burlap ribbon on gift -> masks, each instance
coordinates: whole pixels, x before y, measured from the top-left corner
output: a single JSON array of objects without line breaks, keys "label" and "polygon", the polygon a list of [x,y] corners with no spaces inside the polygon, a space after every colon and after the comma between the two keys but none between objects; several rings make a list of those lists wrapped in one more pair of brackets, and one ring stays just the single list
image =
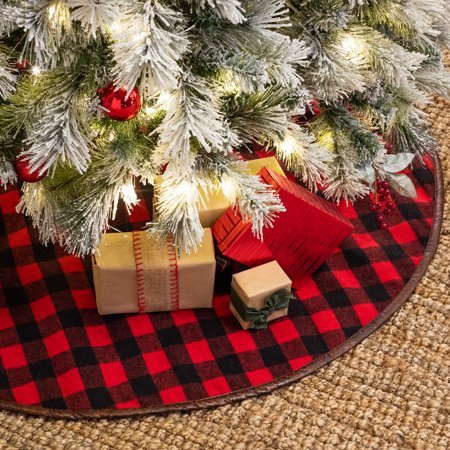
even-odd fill
[{"label": "burlap ribbon on gift", "polygon": [[136,264],[139,311],[143,313],[157,311],[171,311],[179,309],[178,261],[175,247],[172,240],[168,239],[166,244],[162,244],[149,236],[142,233],[133,233],[133,241]]}]

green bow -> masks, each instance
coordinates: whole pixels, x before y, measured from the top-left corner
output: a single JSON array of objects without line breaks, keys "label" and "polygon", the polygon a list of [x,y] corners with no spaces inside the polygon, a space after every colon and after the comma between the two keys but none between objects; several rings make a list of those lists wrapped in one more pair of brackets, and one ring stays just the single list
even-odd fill
[{"label": "green bow", "polygon": [[280,290],[269,296],[266,302],[266,306],[260,310],[258,310],[252,307],[248,307],[239,296],[233,288],[231,291],[231,302],[243,321],[252,323],[250,328],[259,330],[267,328],[267,320],[275,311],[284,309],[289,306],[289,302],[293,297],[291,293],[287,290]]}]

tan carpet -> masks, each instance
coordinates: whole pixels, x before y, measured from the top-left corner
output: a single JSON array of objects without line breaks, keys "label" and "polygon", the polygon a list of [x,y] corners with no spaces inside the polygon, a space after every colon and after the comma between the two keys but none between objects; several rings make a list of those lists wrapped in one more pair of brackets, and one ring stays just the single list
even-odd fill
[{"label": "tan carpet", "polygon": [[138,449],[172,450],[185,449],[255,450],[264,449],[425,449],[450,449],[450,220],[450,103],[439,100],[431,107],[431,118],[434,131],[439,141],[446,180],[446,204],[443,234],[438,253],[427,274],[411,299],[393,319],[363,343],[315,375],[271,395],[216,409],[188,414],[174,414],[164,417],[152,416],[132,420],[72,421],[50,420],[0,412],[0,449],[36,450],[41,449]]}]

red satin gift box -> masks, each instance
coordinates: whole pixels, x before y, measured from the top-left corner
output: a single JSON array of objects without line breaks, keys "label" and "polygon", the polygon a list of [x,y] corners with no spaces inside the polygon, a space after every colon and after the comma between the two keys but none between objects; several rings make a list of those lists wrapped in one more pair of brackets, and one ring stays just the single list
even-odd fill
[{"label": "red satin gift box", "polygon": [[354,229],[350,221],[342,215],[336,206],[304,188],[267,168],[263,168],[259,173],[264,182],[274,187],[286,208],[286,212],[281,214],[275,223],[273,228],[265,228],[264,233],[264,241],[259,240],[252,234],[251,223],[244,222],[239,212],[232,208],[228,209],[211,229],[219,250],[226,258],[236,261],[248,267],[254,267],[271,261],[276,260],[291,279],[297,283],[307,276],[313,273]]}]

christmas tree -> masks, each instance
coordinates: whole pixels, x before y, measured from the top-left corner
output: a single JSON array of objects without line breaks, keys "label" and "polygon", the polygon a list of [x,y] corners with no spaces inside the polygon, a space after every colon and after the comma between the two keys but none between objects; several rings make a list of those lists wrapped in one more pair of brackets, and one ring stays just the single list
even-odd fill
[{"label": "christmas tree", "polygon": [[135,181],[153,184],[157,174],[165,173],[156,198],[157,217],[148,226],[150,232],[174,237],[181,250],[190,251],[200,243],[203,232],[198,213],[201,193],[222,190],[252,224],[254,233],[260,237],[284,209],[277,195],[255,175],[249,174],[239,155],[239,149],[252,149],[255,143],[274,152],[309,189],[322,188],[326,197],[334,201],[353,201],[367,195],[376,185],[376,175],[383,177],[385,165],[408,161],[433,149],[435,143],[427,131],[425,115],[420,107],[434,96],[450,94],[450,78],[442,66],[442,48],[450,46],[450,6],[443,0],[60,0],[2,0],[0,15],[0,186],[23,180],[19,210],[31,218],[43,243],[56,242],[74,254],[85,255],[95,251],[122,198],[131,209],[136,200]]}]

